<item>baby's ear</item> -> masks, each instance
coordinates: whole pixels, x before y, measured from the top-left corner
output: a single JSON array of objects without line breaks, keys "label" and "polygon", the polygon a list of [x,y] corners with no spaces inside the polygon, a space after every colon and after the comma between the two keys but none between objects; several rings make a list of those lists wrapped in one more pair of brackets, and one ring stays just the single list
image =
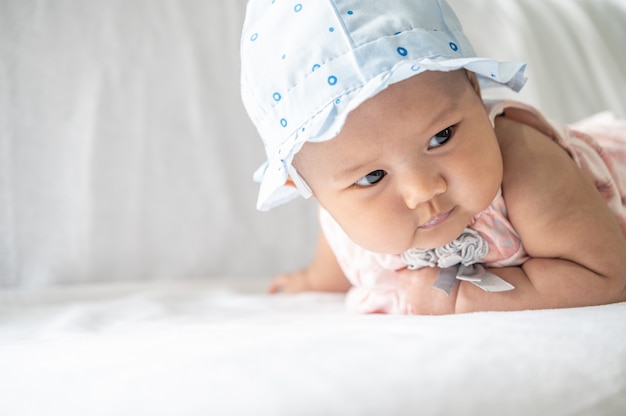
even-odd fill
[{"label": "baby's ear", "polygon": [[[288,177],[284,185],[290,187],[298,189],[294,182],[291,178],[292,177]],[[313,198],[315,198],[315,195],[311,193],[310,196]]]},{"label": "baby's ear", "polygon": [[468,70],[465,70],[467,76],[473,89],[474,89],[478,96],[482,98],[481,95],[480,86],[476,77],[475,73]]},{"label": "baby's ear", "polygon": [[296,186],[292,179],[290,178],[292,177],[288,177],[285,183],[285,186],[289,186],[295,188],[296,188]]}]

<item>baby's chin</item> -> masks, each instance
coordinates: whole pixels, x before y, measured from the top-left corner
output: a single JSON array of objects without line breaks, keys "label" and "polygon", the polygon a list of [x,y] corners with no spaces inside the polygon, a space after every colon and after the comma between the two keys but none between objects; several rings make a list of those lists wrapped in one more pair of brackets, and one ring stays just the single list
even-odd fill
[{"label": "baby's chin", "polygon": [[401,254],[410,249],[419,249],[424,250],[433,249],[444,246],[452,242],[461,236],[461,235],[467,227],[467,225],[459,225],[461,226],[451,227],[447,230],[441,230],[441,232],[430,232],[435,230],[422,231],[418,230],[417,232],[418,236],[415,240],[401,247],[399,251],[394,251],[395,254]]},{"label": "baby's chin", "polygon": [[425,250],[438,248],[447,245],[459,237],[465,229],[463,227],[457,234],[451,235],[448,237],[443,237],[430,240],[426,242],[420,241],[419,243],[411,241],[413,242],[400,245],[394,244],[395,245],[365,244],[358,244],[365,249],[371,252],[382,255],[401,255],[408,250],[415,249]]}]

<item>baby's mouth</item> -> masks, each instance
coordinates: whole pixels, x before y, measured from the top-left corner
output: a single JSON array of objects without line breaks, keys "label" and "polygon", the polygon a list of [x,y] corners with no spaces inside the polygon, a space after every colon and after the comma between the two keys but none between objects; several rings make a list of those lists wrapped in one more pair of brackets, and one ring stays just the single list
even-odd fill
[{"label": "baby's mouth", "polygon": [[418,227],[421,229],[430,229],[434,228],[438,226],[447,220],[450,216],[453,210],[452,208],[451,210],[444,212],[439,213],[432,217],[432,218]]}]

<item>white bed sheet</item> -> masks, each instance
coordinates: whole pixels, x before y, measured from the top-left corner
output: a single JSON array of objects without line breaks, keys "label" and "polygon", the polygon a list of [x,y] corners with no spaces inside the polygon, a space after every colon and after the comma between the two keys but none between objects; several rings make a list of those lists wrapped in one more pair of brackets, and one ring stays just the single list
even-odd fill
[{"label": "white bed sheet", "polygon": [[345,312],[341,295],[309,294],[294,296],[265,296],[260,280],[226,279],[219,280],[88,285],[41,291],[8,291],[0,294],[0,414],[4,416],[51,415],[429,415],[439,414],[500,415],[625,415],[626,411],[626,303],[588,308],[432,317],[376,315],[351,315]]}]

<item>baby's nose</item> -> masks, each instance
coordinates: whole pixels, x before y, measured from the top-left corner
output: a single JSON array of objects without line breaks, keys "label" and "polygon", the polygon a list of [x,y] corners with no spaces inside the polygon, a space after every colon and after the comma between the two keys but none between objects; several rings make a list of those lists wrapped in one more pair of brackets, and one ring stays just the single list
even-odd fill
[{"label": "baby's nose", "polygon": [[407,207],[413,210],[422,203],[430,201],[437,195],[444,193],[447,188],[447,184],[443,176],[433,169],[425,168],[424,169],[414,170],[404,175],[401,181],[401,193]]}]

